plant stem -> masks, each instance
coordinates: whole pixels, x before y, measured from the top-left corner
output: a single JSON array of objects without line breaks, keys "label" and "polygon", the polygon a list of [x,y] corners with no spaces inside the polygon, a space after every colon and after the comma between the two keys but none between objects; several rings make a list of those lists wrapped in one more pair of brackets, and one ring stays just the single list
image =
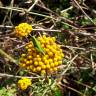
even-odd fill
[{"label": "plant stem", "polygon": [[0,50],[0,54],[5,56],[6,57],[11,61],[16,64],[17,64],[17,61],[9,55],[6,53],[1,49]]}]

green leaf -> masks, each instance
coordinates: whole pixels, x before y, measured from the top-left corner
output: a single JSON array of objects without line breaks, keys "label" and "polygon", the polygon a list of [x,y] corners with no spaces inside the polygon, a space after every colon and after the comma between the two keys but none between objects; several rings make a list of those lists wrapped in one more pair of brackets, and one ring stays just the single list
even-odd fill
[{"label": "green leaf", "polygon": [[95,85],[92,89],[96,92],[96,87]]},{"label": "green leaf", "polygon": [[54,96],[62,96],[61,90],[57,87],[56,88],[54,91]]},{"label": "green leaf", "polygon": [[1,96],[5,95],[3,94],[6,93],[6,90],[3,86],[1,89],[0,87],[0,96]]},{"label": "green leaf", "polygon": [[17,91],[14,89],[9,89],[9,90],[4,87],[0,87],[0,96],[14,96],[14,93]]}]

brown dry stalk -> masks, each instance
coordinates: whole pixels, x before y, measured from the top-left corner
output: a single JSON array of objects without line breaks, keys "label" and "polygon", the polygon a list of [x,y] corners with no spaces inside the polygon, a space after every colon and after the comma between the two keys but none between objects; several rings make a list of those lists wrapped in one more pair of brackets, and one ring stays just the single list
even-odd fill
[{"label": "brown dry stalk", "polygon": [[16,64],[17,64],[17,61],[12,57],[6,53],[1,49],[0,50],[0,54],[6,57],[11,61]]}]

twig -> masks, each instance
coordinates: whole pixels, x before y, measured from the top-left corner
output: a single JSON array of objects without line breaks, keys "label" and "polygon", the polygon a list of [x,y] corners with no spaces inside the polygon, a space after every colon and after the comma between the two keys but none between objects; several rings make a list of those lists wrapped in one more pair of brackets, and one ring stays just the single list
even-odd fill
[{"label": "twig", "polygon": [[36,5],[45,10],[51,13],[55,13],[53,11],[45,7],[44,4],[41,3],[41,0],[40,3],[42,4],[36,4]]},{"label": "twig", "polygon": [[70,7],[61,11],[61,13],[66,12],[69,10],[70,10],[74,7],[72,6],[70,6]]},{"label": "twig", "polygon": [[[15,7],[4,7],[0,6],[0,9],[12,10],[20,12],[27,12],[27,10],[27,9]],[[37,13],[33,12],[28,12],[30,14],[40,16],[48,18],[53,18],[47,15]]]},{"label": "twig", "polygon": [[46,96],[44,95],[48,92],[49,88],[48,86],[44,91],[42,95],[42,96]]},{"label": "twig", "polygon": [[[67,68],[67,65],[62,65],[58,66],[58,68],[62,69]],[[89,69],[91,68],[89,67],[79,67],[79,70],[80,69],[84,70]],[[72,70],[77,69],[78,69],[78,68],[73,66],[73,67],[68,68],[70,69],[74,69]]]},{"label": "twig", "polygon": [[[14,0],[11,0],[10,8],[11,6],[12,8],[14,4]],[[11,9],[10,12],[10,18],[11,20],[12,11]]]},{"label": "twig", "polygon": [[1,9],[12,10],[20,12],[24,12],[23,13],[25,12],[29,14],[40,16],[47,18],[53,19],[58,21],[59,18],[60,19],[65,20],[63,21],[72,27],[76,29],[77,29],[79,28],[75,26],[74,23],[71,23],[73,22],[63,17],[60,17],[57,13],[57,17],[59,17],[57,19],[52,17],[52,16],[41,14],[33,12],[27,12],[27,9],[15,7],[4,7],[0,6]]},{"label": "twig", "polygon": [[[62,24],[65,24],[68,25],[70,27],[74,28],[74,29],[80,29],[77,27],[71,22],[68,19],[66,23],[66,19],[64,17],[59,17],[60,19],[64,20],[65,22],[61,22]],[[73,25],[72,25],[73,24]],[[74,26],[73,26],[74,25]]]},{"label": "twig", "polygon": [[11,61],[16,64],[17,64],[17,61],[9,55],[6,53],[1,49],[0,50],[0,54],[5,56],[6,57]]},{"label": "twig", "polygon": [[[96,36],[96,33],[93,34],[93,33],[80,32],[73,32],[69,31],[72,33],[78,35],[91,36]],[[40,28],[42,29],[33,29],[33,31],[40,31],[53,32],[62,32],[62,30],[49,29],[44,29]],[[6,28],[13,29],[15,27],[13,26],[8,26],[0,25],[0,28]],[[0,31],[0,33],[1,33],[1,32]]]},{"label": "twig", "polygon": [[86,17],[95,25],[95,24],[92,19],[88,16],[82,8],[78,3],[76,0],[73,0],[81,10]]},{"label": "twig", "polygon": [[33,29],[33,31],[44,31],[55,32],[61,32],[61,30],[56,30],[52,29],[54,30],[50,29]]},{"label": "twig", "polygon": [[82,50],[85,51],[87,49],[83,48],[77,47],[64,45],[60,45],[61,47],[65,47],[69,48]]},{"label": "twig", "polygon": [[95,66],[92,54],[91,53],[90,57],[92,65],[93,70],[95,67]]},{"label": "twig", "polygon": [[71,60],[67,62],[68,66],[67,67],[62,73],[61,75],[64,75],[69,69],[72,63],[78,56],[78,54],[74,56]]},{"label": "twig", "polygon": [[87,96],[85,95],[79,91],[71,87],[61,83],[60,81],[58,84],[59,85],[60,85],[69,89],[77,93],[82,96]]},{"label": "twig", "polygon": [[32,10],[36,4],[37,4],[39,0],[35,0],[34,4],[25,12],[24,12],[20,14],[24,15]]},{"label": "twig", "polygon": [[[44,29],[40,28],[42,29],[31,29],[34,31],[43,31],[56,32],[61,32],[61,30],[57,30],[53,29],[54,30],[50,29]],[[13,29],[15,27],[13,26],[8,26],[0,25],[0,28],[6,28]]]},{"label": "twig", "polygon": [[80,30],[92,29],[96,29],[96,26],[92,27],[81,27]]},{"label": "twig", "polygon": [[[69,31],[72,33],[78,35],[91,36],[96,36],[96,33],[93,34],[93,33],[79,32],[81,31],[77,32],[73,32]],[[44,29],[40,28],[42,29],[33,29],[33,31],[40,31],[53,32],[62,32],[62,30],[49,29]],[[13,26],[8,26],[0,25],[0,28],[6,28],[13,29],[15,27]],[[81,29],[82,29],[82,28],[81,27]]]},{"label": "twig", "polygon": [[29,12],[30,12],[38,2],[40,0],[35,0],[34,4],[26,11]]},{"label": "twig", "polygon": [[15,75],[17,76],[8,74],[2,73],[0,73],[0,77],[9,77],[13,78],[11,77],[18,78],[23,78],[24,77],[32,79],[40,78],[44,78],[40,76],[34,77],[23,76],[19,76]]},{"label": "twig", "polygon": [[14,26],[10,26],[6,25],[8,26],[0,25],[0,28],[7,28],[11,29],[15,27]]},{"label": "twig", "polygon": [[77,83],[90,89],[92,89],[92,87],[79,81],[73,80],[71,81],[75,81],[73,82]]}]

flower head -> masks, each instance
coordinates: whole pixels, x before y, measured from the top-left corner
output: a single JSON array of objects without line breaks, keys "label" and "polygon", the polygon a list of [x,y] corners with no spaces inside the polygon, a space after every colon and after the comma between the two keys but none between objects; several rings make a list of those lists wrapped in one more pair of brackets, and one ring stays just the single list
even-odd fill
[{"label": "flower head", "polygon": [[15,32],[18,37],[22,37],[27,36],[31,33],[32,29],[32,26],[27,23],[23,23],[19,24],[19,25],[15,27]]},{"label": "flower head", "polygon": [[41,36],[43,37],[39,37],[37,38],[40,43],[42,48],[44,49],[45,53],[45,55],[44,55],[37,51],[32,42],[31,40],[26,46],[25,49],[26,49],[26,53],[21,55],[20,61],[19,65],[24,68],[26,68],[26,69],[36,73],[46,74],[46,72],[50,74],[57,71],[58,70],[58,66],[62,64],[62,59],[64,56],[64,55],[61,48],[60,47],[55,41],[56,41],[56,38],[54,37],[48,37],[45,35]]},{"label": "flower head", "polygon": [[21,78],[18,82],[18,87],[22,90],[28,89],[26,88],[32,84],[30,79],[28,78]]}]

